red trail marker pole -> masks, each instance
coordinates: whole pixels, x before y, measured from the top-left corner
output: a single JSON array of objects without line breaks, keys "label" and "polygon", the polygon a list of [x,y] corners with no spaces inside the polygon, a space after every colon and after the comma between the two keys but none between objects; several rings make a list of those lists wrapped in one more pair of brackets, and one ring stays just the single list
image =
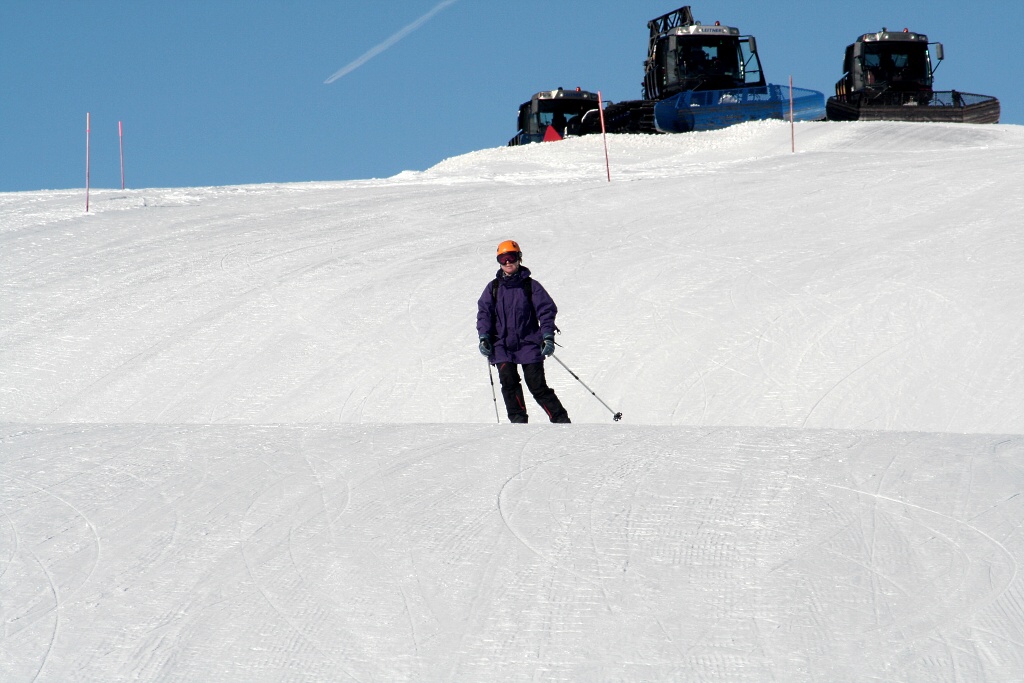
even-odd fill
[{"label": "red trail marker pole", "polygon": [[90,113],[87,112],[86,139],[86,206],[85,211],[89,212],[89,200],[90,178]]},{"label": "red trail marker pole", "polygon": [[122,122],[118,121],[119,141],[120,162],[121,178],[121,189],[125,190],[124,171],[123,144],[123,139]]},{"label": "red trail marker pole", "polygon": [[606,164],[606,171],[608,182],[610,182],[610,164],[608,154],[607,141],[606,136],[605,121],[603,113],[603,103],[600,89],[598,92],[599,108],[599,114],[601,123],[602,137],[604,145],[604,149]]},{"label": "red trail marker pole", "polygon": [[790,110],[791,132],[791,152],[795,154],[795,132],[794,111],[793,88],[793,79],[791,75],[789,78],[789,98]]}]

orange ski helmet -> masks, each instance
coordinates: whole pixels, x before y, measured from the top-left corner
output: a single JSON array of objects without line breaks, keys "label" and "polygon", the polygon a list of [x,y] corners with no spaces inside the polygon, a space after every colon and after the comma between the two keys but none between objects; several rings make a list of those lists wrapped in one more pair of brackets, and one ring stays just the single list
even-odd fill
[{"label": "orange ski helmet", "polygon": [[522,255],[521,250],[517,242],[513,240],[505,240],[498,245],[496,255],[499,259],[503,254],[512,253],[517,255],[521,259]]}]

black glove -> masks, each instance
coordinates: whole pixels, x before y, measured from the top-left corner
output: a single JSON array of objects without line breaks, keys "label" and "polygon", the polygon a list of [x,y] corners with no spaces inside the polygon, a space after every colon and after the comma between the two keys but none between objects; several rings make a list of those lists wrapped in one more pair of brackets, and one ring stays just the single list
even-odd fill
[{"label": "black glove", "polygon": [[479,351],[483,356],[488,357],[492,354],[493,350],[493,346],[488,335],[479,335]]},{"label": "black glove", "polygon": [[542,348],[541,349],[542,355],[546,357],[550,356],[554,353],[555,349],[554,335],[550,333],[543,334]]}]

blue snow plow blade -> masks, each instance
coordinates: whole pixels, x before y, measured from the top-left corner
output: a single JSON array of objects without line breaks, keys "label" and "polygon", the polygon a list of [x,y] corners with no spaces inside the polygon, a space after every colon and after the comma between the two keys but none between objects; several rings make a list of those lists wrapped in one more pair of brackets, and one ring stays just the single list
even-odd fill
[{"label": "blue snow plow blade", "polygon": [[[664,133],[679,133],[720,129],[742,122],[772,119],[789,120],[790,104],[790,90],[788,86],[770,84],[766,86],[743,89],[688,91],[657,102],[654,106],[654,123],[657,130]],[[793,87],[793,120],[798,121],[824,120],[825,116],[825,98],[822,92]]]}]

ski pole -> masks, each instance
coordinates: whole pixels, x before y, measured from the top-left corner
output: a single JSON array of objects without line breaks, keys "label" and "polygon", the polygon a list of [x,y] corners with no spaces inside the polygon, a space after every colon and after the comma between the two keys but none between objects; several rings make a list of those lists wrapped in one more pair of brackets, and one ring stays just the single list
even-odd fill
[{"label": "ski pole", "polygon": [[500,419],[496,399],[495,388],[493,378],[493,373],[491,368],[491,364],[485,359],[487,363],[489,375],[492,392],[492,398],[494,402],[494,405],[497,423],[500,424]]},{"label": "ski pole", "polygon": [[553,353],[551,356],[591,393],[601,404],[613,414],[613,421],[620,421],[622,417],[622,412],[616,412],[613,410],[588,386],[563,362],[555,355]]}]

